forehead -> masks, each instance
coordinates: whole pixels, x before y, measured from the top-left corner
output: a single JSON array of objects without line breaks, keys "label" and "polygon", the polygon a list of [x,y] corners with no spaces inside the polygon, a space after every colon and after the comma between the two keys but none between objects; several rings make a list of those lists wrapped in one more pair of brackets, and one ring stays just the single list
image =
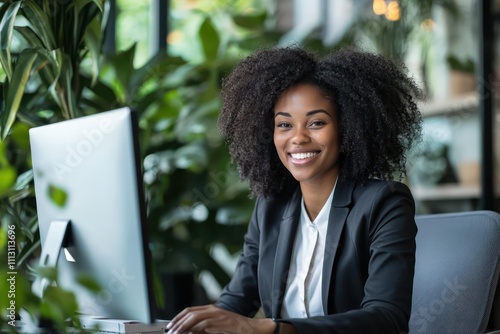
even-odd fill
[{"label": "forehead", "polygon": [[319,87],[309,84],[297,84],[286,89],[279,97],[274,107],[274,112],[299,110],[308,111],[318,109],[322,109],[333,113],[335,110],[334,106],[332,102]]}]

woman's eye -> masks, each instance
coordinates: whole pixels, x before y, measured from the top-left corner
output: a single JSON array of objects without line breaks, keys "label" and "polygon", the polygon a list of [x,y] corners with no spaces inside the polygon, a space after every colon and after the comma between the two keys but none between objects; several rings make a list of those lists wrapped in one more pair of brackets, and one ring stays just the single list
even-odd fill
[{"label": "woman's eye", "polygon": [[281,128],[289,128],[290,126],[290,124],[286,123],[278,123],[277,122],[276,127]]},{"label": "woman's eye", "polygon": [[323,121],[313,121],[311,124],[311,126],[316,126],[314,127],[322,126],[326,123]]}]

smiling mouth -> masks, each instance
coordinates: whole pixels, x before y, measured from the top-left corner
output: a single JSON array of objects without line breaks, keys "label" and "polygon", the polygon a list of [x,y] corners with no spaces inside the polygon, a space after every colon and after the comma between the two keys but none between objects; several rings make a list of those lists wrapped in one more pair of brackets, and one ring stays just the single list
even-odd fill
[{"label": "smiling mouth", "polygon": [[298,160],[302,160],[314,157],[315,156],[320,153],[318,152],[308,152],[306,153],[290,153],[290,155],[293,159]]}]

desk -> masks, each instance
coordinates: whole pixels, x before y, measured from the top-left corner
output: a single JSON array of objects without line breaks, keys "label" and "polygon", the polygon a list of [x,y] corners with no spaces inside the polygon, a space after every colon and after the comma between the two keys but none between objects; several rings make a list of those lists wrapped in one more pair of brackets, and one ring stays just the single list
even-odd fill
[{"label": "desk", "polygon": [[[154,324],[144,324],[125,320],[84,317],[82,317],[81,320],[82,329],[73,329],[69,328],[65,331],[68,333],[81,333],[82,330],[87,333],[91,333],[122,334],[164,334],[166,330],[166,327],[169,321],[165,320],[158,320],[158,322]],[[21,321],[16,321],[16,328],[20,333],[33,334],[52,334],[56,333],[54,329],[46,328],[41,328],[28,323],[24,323]]]}]

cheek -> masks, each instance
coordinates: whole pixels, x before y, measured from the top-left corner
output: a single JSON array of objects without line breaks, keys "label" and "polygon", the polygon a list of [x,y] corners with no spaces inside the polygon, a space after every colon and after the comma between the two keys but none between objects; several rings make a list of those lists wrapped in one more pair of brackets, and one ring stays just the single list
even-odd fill
[{"label": "cheek", "polygon": [[273,136],[273,139],[275,147],[278,149],[284,144],[284,140],[283,136],[276,132],[275,132]]},{"label": "cheek", "polygon": [[334,129],[333,131],[327,134],[325,134],[322,140],[323,140],[323,142],[331,147],[331,149],[336,150],[338,151],[340,148],[339,133],[337,129]]},{"label": "cheek", "polygon": [[322,133],[317,133],[313,138],[315,142],[323,146],[325,146],[331,149],[338,145],[338,135],[334,133],[324,132]]},{"label": "cheek", "polygon": [[284,150],[286,145],[286,141],[284,137],[283,136],[276,133],[275,133],[273,137],[274,145],[277,152],[278,156],[282,162],[286,159],[286,154]]}]

